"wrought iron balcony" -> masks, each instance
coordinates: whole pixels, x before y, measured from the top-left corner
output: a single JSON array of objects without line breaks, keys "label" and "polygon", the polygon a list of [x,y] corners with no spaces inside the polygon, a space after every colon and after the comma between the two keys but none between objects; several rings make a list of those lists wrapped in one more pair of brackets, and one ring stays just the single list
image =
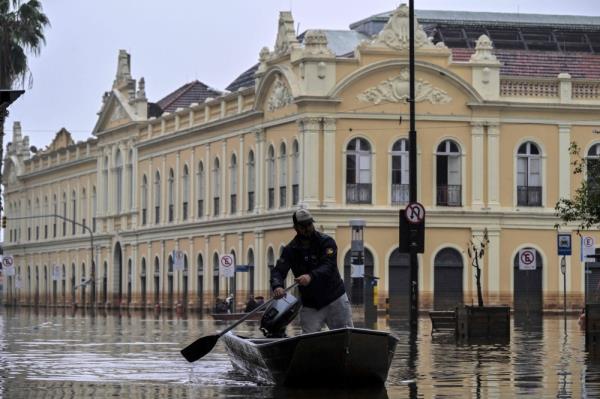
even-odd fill
[{"label": "wrought iron balcony", "polygon": [[368,183],[360,183],[356,184],[346,184],[346,203],[367,204],[371,204],[372,200],[372,184]]},{"label": "wrought iron balcony", "polygon": [[392,204],[407,204],[409,201],[409,184],[392,184],[392,189],[391,194]]}]

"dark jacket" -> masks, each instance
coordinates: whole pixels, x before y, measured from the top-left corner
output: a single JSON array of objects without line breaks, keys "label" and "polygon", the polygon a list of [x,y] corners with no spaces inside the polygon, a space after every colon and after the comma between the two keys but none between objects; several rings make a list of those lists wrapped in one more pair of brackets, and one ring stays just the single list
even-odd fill
[{"label": "dark jacket", "polygon": [[331,237],[316,231],[307,247],[302,242],[298,235],[285,247],[276,265],[271,271],[271,288],[283,287],[285,279],[290,268],[295,278],[306,273],[312,277],[309,286],[299,287],[303,306],[319,309],[331,303],[345,293],[345,288],[337,267],[337,245]]}]

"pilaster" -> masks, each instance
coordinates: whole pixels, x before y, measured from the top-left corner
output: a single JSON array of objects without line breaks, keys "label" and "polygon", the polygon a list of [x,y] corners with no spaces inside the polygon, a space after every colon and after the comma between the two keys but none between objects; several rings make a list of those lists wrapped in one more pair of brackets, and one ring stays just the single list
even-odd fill
[{"label": "pilaster", "polygon": [[255,184],[255,197],[256,195],[255,213],[263,213],[265,206],[266,177],[265,172],[265,164],[266,160],[265,155],[265,132],[263,128],[255,132],[256,140],[256,144],[255,171],[256,175]]},{"label": "pilaster", "polygon": [[558,145],[559,159],[558,165],[559,187],[559,198],[570,199],[571,174],[570,155],[569,150],[571,138],[571,125],[559,125]]},{"label": "pilaster", "polygon": [[335,168],[336,162],[336,120],[332,118],[324,118],[324,122],[323,135],[324,133],[323,148],[324,153],[323,160],[323,175],[324,183],[323,187],[324,191],[324,206],[331,206],[335,204],[336,200],[335,196],[336,182],[336,176],[337,176]]},{"label": "pilaster", "polygon": [[471,194],[472,192],[471,205],[472,209],[479,209],[483,206],[484,174],[484,138],[483,123],[471,123],[471,135],[472,145],[471,156],[472,162],[471,169],[472,173],[471,184]]},{"label": "pilaster", "polygon": [[302,172],[303,198],[303,204],[309,207],[313,207],[319,205],[319,174],[320,170],[319,157],[320,150],[319,139],[319,135],[322,118],[306,118],[299,121],[300,134],[303,138],[302,143],[302,148],[303,168]]},{"label": "pilaster", "polygon": [[487,129],[488,140],[487,145],[487,178],[488,196],[487,200],[488,206],[492,210],[500,206],[499,190],[500,192],[500,162],[499,158],[500,146],[499,124],[490,124]]}]

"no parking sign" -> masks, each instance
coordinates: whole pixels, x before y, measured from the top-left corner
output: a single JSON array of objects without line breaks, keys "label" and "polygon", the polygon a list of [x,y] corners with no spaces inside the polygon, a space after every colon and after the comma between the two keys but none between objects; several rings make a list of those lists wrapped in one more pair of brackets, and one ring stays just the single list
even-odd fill
[{"label": "no parking sign", "polygon": [[523,249],[519,251],[519,270],[536,270],[536,249]]},{"label": "no parking sign", "polygon": [[224,254],[219,257],[219,275],[225,277],[235,277],[235,260],[233,255],[228,254]]}]

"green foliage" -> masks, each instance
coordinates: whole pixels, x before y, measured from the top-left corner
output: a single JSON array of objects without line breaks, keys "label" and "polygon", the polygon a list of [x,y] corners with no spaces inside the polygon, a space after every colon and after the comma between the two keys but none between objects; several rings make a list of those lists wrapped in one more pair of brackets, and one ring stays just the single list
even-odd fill
[{"label": "green foliage", "polygon": [[574,197],[570,199],[561,198],[555,205],[556,215],[563,221],[555,225],[556,229],[562,224],[566,224],[577,221],[579,230],[586,230],[595,227],[600,226],[600,159],[589,159],[581,155],[579,146],[573,141],[570,146],[569,151],[574,159],[571,163],[574,175],[580,175],[583,177],[581,185],[577,188]]},{"label": "green foliage", "polygon": [[24,86],[28,77],[31,85],[31,75],[28,68],[27,53],[39,55],[41,48],[45,43],[44,28],[50,25],[48,18],[42,11],[41,0],[0,0],[0,89],[14,89],[17,84]]}]

